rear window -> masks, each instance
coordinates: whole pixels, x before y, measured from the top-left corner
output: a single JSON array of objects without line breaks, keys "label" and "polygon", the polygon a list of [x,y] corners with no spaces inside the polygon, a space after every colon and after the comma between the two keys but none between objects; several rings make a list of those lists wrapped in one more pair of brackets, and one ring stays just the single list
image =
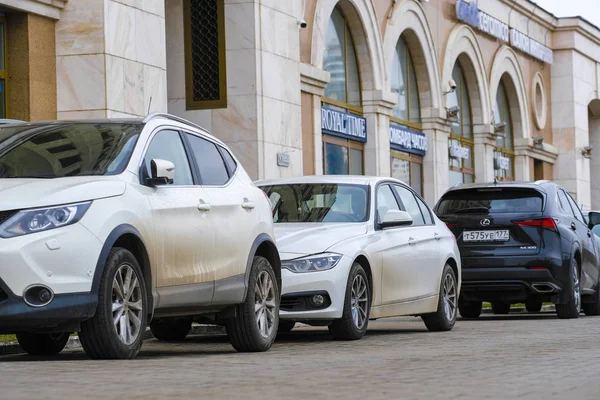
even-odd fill
[{"label": "rear window", "polygon": [[475,189],[469,190],[453,191],[443,196],[438,205],[436,211],[437,215],[464,214],[514,213],[533,212],[541,212],[543,207],[543,200],[542,196],[539,192],[532,190],[516,190],[496,189],[490,190]]}]

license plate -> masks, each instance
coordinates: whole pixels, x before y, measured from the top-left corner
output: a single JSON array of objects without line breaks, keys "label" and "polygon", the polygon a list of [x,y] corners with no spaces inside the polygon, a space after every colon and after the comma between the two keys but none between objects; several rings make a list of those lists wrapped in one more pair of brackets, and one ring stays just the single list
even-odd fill
[{"label": "license plate", "polygon": [[504,241],[508,241],[510,236],[508,230],[488,230],[484,231],[467,231],[463,232],[463,242],[489,242]]}]

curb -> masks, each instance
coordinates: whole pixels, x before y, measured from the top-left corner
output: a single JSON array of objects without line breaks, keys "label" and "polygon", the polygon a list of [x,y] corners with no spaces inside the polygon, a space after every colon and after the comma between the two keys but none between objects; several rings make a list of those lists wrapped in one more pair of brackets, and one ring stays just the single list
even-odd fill
[{"label": "curb", "polygon": [[[211,335],[226,334],[226,330],[225,327],[214,325],[194,325],[191,330],[190,335]],[[0,356],[22,354],[24,353],[17,342],[9,342],[5,343],[0,343]],[[81,348],[79,337],[75,336],[70,337],[65,349],[76,349]],[[149,328],[147,328],[144,334],[144,341],[155,338]]]}]

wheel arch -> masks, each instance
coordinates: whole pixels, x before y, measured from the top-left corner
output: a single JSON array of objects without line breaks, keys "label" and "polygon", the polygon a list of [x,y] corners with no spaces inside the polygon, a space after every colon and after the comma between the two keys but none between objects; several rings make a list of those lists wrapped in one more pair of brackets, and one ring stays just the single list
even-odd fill
[{"label": "wheel arch", "polygon": [[255,256],[260,256],[266,258],[273,268],[279,288],[280,294],[281,295],[282,284],[281,271],[281,262],[279,252],[274,240],[267,234],[263,233],[256,238],[251,248],[246,267],[245,278],[245,287],[243,301],[245,301],[247,295],[252,264]]},{"label": "wheel arch", "polygon": [[147,249],[141,234],[136,228],[128,224],[122,224],[113,229],[106,239],[99,256],[93,278],[91,292],[97,300],[100,283],[106,262],[109,254],[112,249],[116,247],[124,248],[132,253],[140,265],[145,280],[149,315],[150,318],[153,313],[154,305],[152,281],[153,281],[151,265]]},{"label": "wheel arch", "polygon": [[374,289],[373,274],[371,266],[369,261],[367,258],[364,254],[360,254],[355,258],[354,262],[358,263],[362,266],[366,273],[368,278],[370,288],[370,292],[371,296],[370,302],[371,306],[375,297]]}]

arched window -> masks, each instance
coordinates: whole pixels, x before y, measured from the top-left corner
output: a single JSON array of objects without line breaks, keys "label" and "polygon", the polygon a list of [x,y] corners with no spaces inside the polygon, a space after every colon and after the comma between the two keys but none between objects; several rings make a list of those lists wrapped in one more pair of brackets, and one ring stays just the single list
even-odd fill
[{"label": "arched window", "polygon": [[449,160],[450,168],[450,187],[460,183],[473,183],[475,179],[474,174],[473,147],[474,149],[472,115],[471,104],[470,100],[464,72],[460,62],[461,61],[457,61],[453,69],[452,78],[456,84],[456,88],[454,92],[448,94],[448,108],[459,107],[459,112],[452,124],[449,142],[451,156]]},{"label": "arched window", "polygon": [[494,110],[494,121],[496,125],[503,124],[504,126],[500,132],[497,132],[496,141],[496,149],[494,153],[494,163],[495,175],[498,180],[514,180],[514,160],[513,127],[513,122],[511,116],[507,92],[505,84],[501,81],[498,88]]},{"label": "arched window", "polygon": [[324,57],[324,69],[332,74],[330,80],[325,90],[325,96],[329,102],[334,103],[339,102],[341,106],[350,109],[361,106],[360,80],[357,60],[353,41],[345,18],[341,11],[336,7],[333,11],[329,22],[326,40],[326,47]]},{"label": "arched window", "polygon": [[397,94],[398,98],[398,102],[393,111],[393,116],[399,119],[415,123],[421,123],[421,119],[419,95],[418,87],[414,65],[411,53],[407,45],[403,35],[398,41],[394,55],[392,77],[392,92]]}]

